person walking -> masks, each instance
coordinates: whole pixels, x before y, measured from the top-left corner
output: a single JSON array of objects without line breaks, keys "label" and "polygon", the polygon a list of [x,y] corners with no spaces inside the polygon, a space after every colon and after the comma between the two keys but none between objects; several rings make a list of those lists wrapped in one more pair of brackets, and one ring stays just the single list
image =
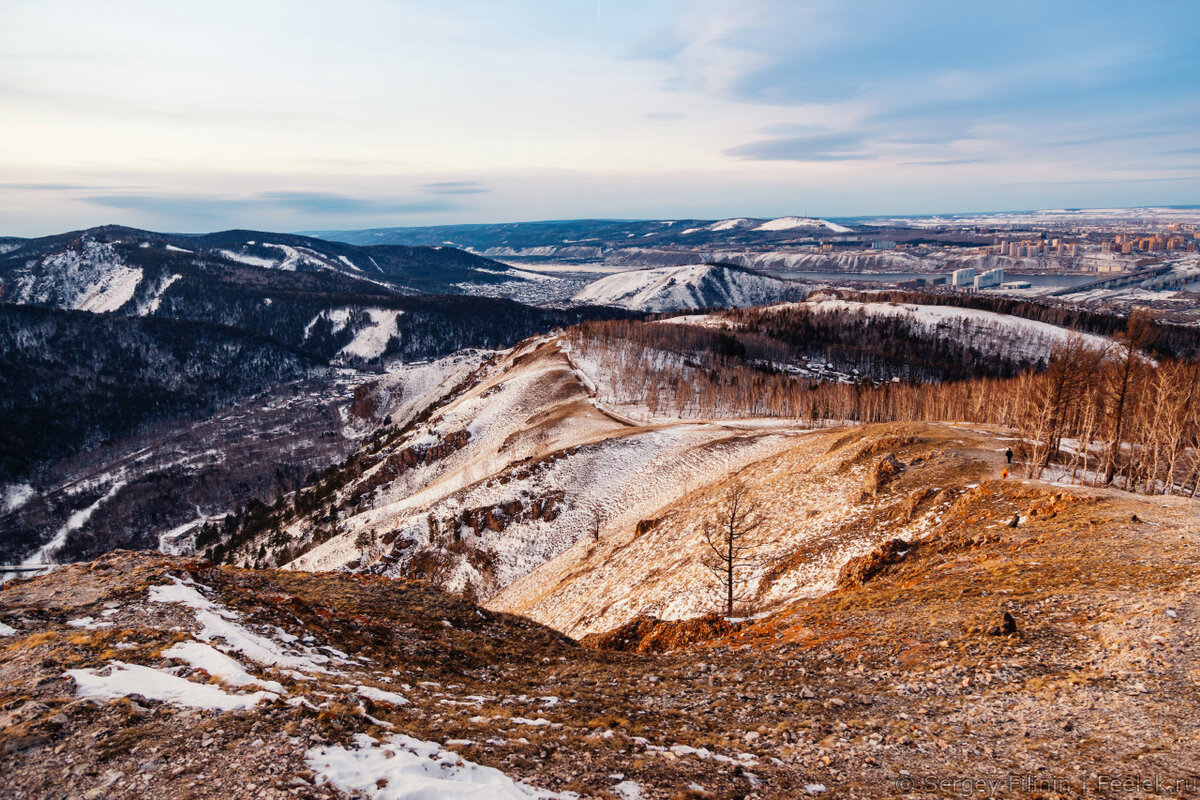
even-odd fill
[{"label": "person walking", "polygon": [[1014,454],[1011,448],[1007,449],[1005,454],[1007,459],[1007,463],[1011,464],[1013,459]]}]

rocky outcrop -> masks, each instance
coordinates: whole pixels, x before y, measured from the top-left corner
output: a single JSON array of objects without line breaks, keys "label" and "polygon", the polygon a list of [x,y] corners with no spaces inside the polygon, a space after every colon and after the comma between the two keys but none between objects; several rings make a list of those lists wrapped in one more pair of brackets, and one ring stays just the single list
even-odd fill
[{"label": "rocky outcrop", "polygon": [[864,498],[876,497],[896,478],[904,471],[905,465],[892,454],[889,454],[875,464],[868,474],[863,485],[863,494]]},{"label": "rocky outcrop", "polygon": [[838,588],[845,588],[863,585],[890,565],[901,563],[918,545],[895,537],[868,554],[850,559],[840,569],[837,580]]}]

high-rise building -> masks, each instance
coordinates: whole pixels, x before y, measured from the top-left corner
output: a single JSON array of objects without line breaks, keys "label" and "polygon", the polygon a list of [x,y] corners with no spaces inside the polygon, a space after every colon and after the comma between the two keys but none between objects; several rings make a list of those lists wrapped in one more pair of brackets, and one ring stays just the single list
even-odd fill
[{"label": "high-rise building", "polygon": [[974,277],[973,286],[976,289],[992,288],[998,286],[1004,282],[1004,268],[995,268],[984,272]]},{"label": "high-rise building", "polygon": [[964,268],[953,271],[952,275],[952,284],[957,287],[974,285],[973,283],[976,273],[974,268]]}]

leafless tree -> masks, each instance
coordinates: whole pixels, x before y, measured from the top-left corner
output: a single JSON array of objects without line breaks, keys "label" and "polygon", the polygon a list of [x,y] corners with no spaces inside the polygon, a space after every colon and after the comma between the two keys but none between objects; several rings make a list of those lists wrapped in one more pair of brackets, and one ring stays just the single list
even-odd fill
[{"label": "leafless tree", "polygon": [[1111,484],[1115,477],[1118,465],[1123,429],[1129,414],[1129,409],[1136,401],[1135,395],[1139,388],[1144,362],[1143,350],[1153,342],[1154,334],[1150,318],[1143,310],[1136,310],[1129,317],[1126,330],[1117,336],[1120,356],[1107,376],[1106,387],[1109,401],[1108,415],[1111,434],[1106,455],[1105,484]]},{"label": "leafless tree", "polygon": [[723,591],[726,616],[733,616],[736,601],[742,599],[739,592],[747,582],[746,571],[757,565],[759,552],[765,543],[761,538],[761,531],[764,521],[760,504],[745,483],[738,482],[731,485],[722,498],[715,516],[705,527],[704,534],[707,548],[702,563],[719,579]]}]

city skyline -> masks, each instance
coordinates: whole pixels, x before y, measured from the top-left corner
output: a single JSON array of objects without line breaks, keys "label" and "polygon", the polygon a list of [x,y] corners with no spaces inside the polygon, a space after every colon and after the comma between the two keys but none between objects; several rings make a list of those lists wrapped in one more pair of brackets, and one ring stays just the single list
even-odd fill
[{"label": "city skyline", "polygon": [[295,230],[597,217],[640,218],[816,215],[837,217],[1054,208],[1193,204],[1200,198],[1199,57],[1186,39],[1200,17],[1197,4],[1167,0],[1141,4],[1133,22],[1124,3],[1016,3],[988,9],[939,2],[842,4],[769,0],[746,3],[533,2],[420,4],[362,0],[332,8],[320,2],[186,4],[14,1],[0,11],[0,92],[6,123],[0,137],[0,234],[36,235],[106,223],[179,231],[240,227]]}]

